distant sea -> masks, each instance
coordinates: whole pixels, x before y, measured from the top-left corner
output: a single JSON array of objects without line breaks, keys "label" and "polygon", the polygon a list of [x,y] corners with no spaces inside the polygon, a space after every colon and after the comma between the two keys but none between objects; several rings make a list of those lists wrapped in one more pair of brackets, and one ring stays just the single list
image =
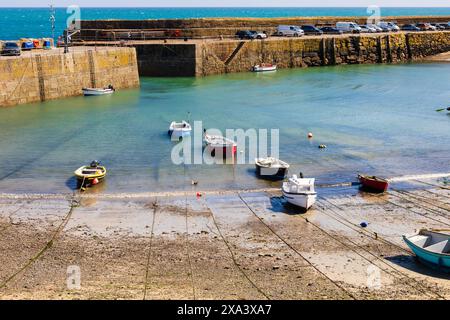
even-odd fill
[{"label": "distant sea", "polygon": [[[315,8],[311,7],[305,8],[282,8],[81,8],[81,20],[110,19],[132,19],[196,18],[219,17],[261,17],[324,16],[368,16],[367,8]],[[50,13],[48,8],[0,8],[0,39],[17,39],[25,37],[50,37],[52,33],[49,19]],[[450,7],[442,8],[381,8],[381,16],[428,15],[450,15]],[[65,8],[56,8],[56,21],[55,36],[61,34],[64,29],[68,15]]]}]

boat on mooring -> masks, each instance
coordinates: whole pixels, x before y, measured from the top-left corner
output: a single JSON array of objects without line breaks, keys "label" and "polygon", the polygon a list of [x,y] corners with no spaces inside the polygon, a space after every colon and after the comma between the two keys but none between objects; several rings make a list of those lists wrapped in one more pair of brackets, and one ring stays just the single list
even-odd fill
[{"label": "boat on mooring", "polygon": [[169,128],[168,133],[172,140],[178,140],[187,136],[190,136],[192,129],[191,125],[186,121],[184,120],[180,122],[173,121],[170,125]]},{"label": "boat on mooring", "polygon": [[258,176],[267,179],[280,180],[285,178],[287,174],[290,165],[282,160],[272,157],[268,157],[264,158],[256,158],[255,160],[256,172]]},{"label": "boat on mooring", "polygon": [[258,65],[253,66],[252,71],[255,72],[261,72],[276,71],[277,69],[277,65],[275,65],[267,63],[263,63]]},{"label": "boat on mooring", "polygon": [[315,182],[315,178],[298,178],[297,175],[293,175],[288,181],[283,182],[282,187],[282,193],[287,202],[303,209],[306,211],[315,203],[317,197],[317,193],[314,186]]},{"label": "boat on mooring", "polygon": [[101,88],[84,88],[82,89],[84,97],[85,96],[96,96],[109,95],[114,93],[115,92],[115,88],[111,85],[107,86],[109,87]]},{"label": "boat on mooring", "polygon": [[90,165],[83,166],[75,170],[74,174],[77,179],[78,185],[82,187],[87,186],[95,185],[103,181],[106,175],[107,171],[105,167],[100,165],[100,162],[96,160],[93,160]]},{"label": "boat on mooring", "polygon": [[409,236],[403,236],[403,239],[408,246],[416,255],[418,259],[427,265],[440,269],[443,271],[450,272],[450,234],[442,233],[437,231],[422,229],[413,235]]},{"label": "boat on mooring", "polygon": [[358,179],[362,187],[368,191],[381,193],[386,191],[387,190],[389,185],[389,181],[386,179],[380,178],[380,177],[364,175],[362,174],[358,174]]},{"label": "boat on mooring", "polygon": [[218,135],[210,135],[206,134],[205,133],[204,138],[206,145],[210,150],[211,148],[211,155],[214,156],[219,153],[222,153],[223,157],[232,156],[236,155],[237,149],[237,143],[232,140],[222,136]]}]

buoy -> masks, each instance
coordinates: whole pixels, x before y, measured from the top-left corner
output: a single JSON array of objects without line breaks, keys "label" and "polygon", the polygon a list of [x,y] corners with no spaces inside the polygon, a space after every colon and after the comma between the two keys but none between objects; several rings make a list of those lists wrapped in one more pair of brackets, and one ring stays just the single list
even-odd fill
[{"label": "buoy", "polygon": [[196,193],[197,198],[201,197],[203,195],[199,192]]},{"label": "buoy", "polygon": [[318,146],[320,149],[324,149],[328,147],[327,146],[323,144],[322,144]]},{"label": "buoy", "polygon": [[366,228],[368,225],[368,223],[366,222],[361,222],[360,225],[362,228]]},{"label": "buoy", "polygon": [[191,183],[193,185],[197,185],[198,183],[198,181],[192,180]]},{"label": "buoy", "polygon": [[308,138],[312,138],[313,136],[313,135],[310,131],[308,134]]},{"label": "buoy", "polygon": [[92,185],[97,185],[99,182],[100,181],[96,178],[95,177],[92,181]]}]

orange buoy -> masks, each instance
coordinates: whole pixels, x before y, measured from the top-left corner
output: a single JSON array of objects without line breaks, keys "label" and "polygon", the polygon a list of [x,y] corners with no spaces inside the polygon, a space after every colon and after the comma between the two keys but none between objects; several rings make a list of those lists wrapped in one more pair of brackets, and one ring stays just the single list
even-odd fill
[{"label": "orange buoy", "polygon": [[99,182],[100,181],[96,178],[95,177],[92,181],[92,185],[97,185]]},{"label": "orange buoy", "polygon": [[313,135],[310,131],[308,134],[308,138],[312,138],[313,136]]},{"label": "orange buoy", "polygon": [[196,195],[197,197],[201,197],[203,195],[199,192],[197,192]]}]

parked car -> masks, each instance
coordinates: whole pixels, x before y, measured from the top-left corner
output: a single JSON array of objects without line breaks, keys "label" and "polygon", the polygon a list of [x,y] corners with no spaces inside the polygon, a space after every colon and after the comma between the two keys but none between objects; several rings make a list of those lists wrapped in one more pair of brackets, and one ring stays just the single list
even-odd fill
[{"label": "parked car", "polygon": [[345,33],[347,32],[354,33],[359,33],[361,32],[361,28],[354,22],[338,22],[336,23],[336,27],[339,31],[340,30]]},{"label": "parked car", "polygon": [[437,23],[432,23],[431,25],[435,27],[437,30],[445,30],[446,28],[447,27],[443,24]]},{"label": "parked car", "polygon": [[374,24],[368,24],[366,25],[373,28],[378,32],[383,32],[383,29],[380,27]]},{"label": "parked car", "polygon": [[429,23],[419,23],[415,25],[422,31],[434,31],[437,29]]},{"label": "parked car", "polygon": [[368,25],[360,25],[361,31],[361,32],[370,33],[376,33],[377,31],[378,30]]},{"label": "parked car", "polygon": [[250,32],[254,35],[255,35],[256,40],[257,39],[266,39],[268,37],[266,33],[265,32],[255,31],[251,30]]},{"label": "parked car", "polygon": [[256,39],[256,34],[254,34],[250,31],[248,30],[241,30],[236,33],[236,37],[238,37],[240,39]]},{"label": "parked car", "polygon": [[302,36],[306,33],[298,26],[288,25],[279,25],[277,28],[277,35],[282,36],[292,36],[297,37]]},{"label": "parked car", "polygon": [[29,50],[27,51],[34,49],[34,45],[32,41],[25,41],[24,43],[23,41],[21,47],[22,51],[26,51]]},{"label": "parked car", "polygon": [[395,23],[391,22],[380,21],[377,25],[383,29],[383,31],[388,31],[388,32],[392,31],[393,32],[400,31],[400,29]]},{"label": "parked car", "polygon": [[6,56],[20,56],[21,54],[21,50],[18,44],[14,42],[6,42],[3,47],[2,52],[1,50],[1,55]]},{"label": "parked car", "polygon": [[319,29],[325,34],[343,34],[343,31],[331,26],[326,26]]},{"label": "parked car", "polygon": [[420,28],[419,28],[413,24],[406,24],[401,27],[401,30],[406,31],[420,31]]},{"label": "parked car", "polygon": [[304,25],[300,27],[304,32],[307,35],[322,35],[323,33],[323,31],[312,25]]}]

